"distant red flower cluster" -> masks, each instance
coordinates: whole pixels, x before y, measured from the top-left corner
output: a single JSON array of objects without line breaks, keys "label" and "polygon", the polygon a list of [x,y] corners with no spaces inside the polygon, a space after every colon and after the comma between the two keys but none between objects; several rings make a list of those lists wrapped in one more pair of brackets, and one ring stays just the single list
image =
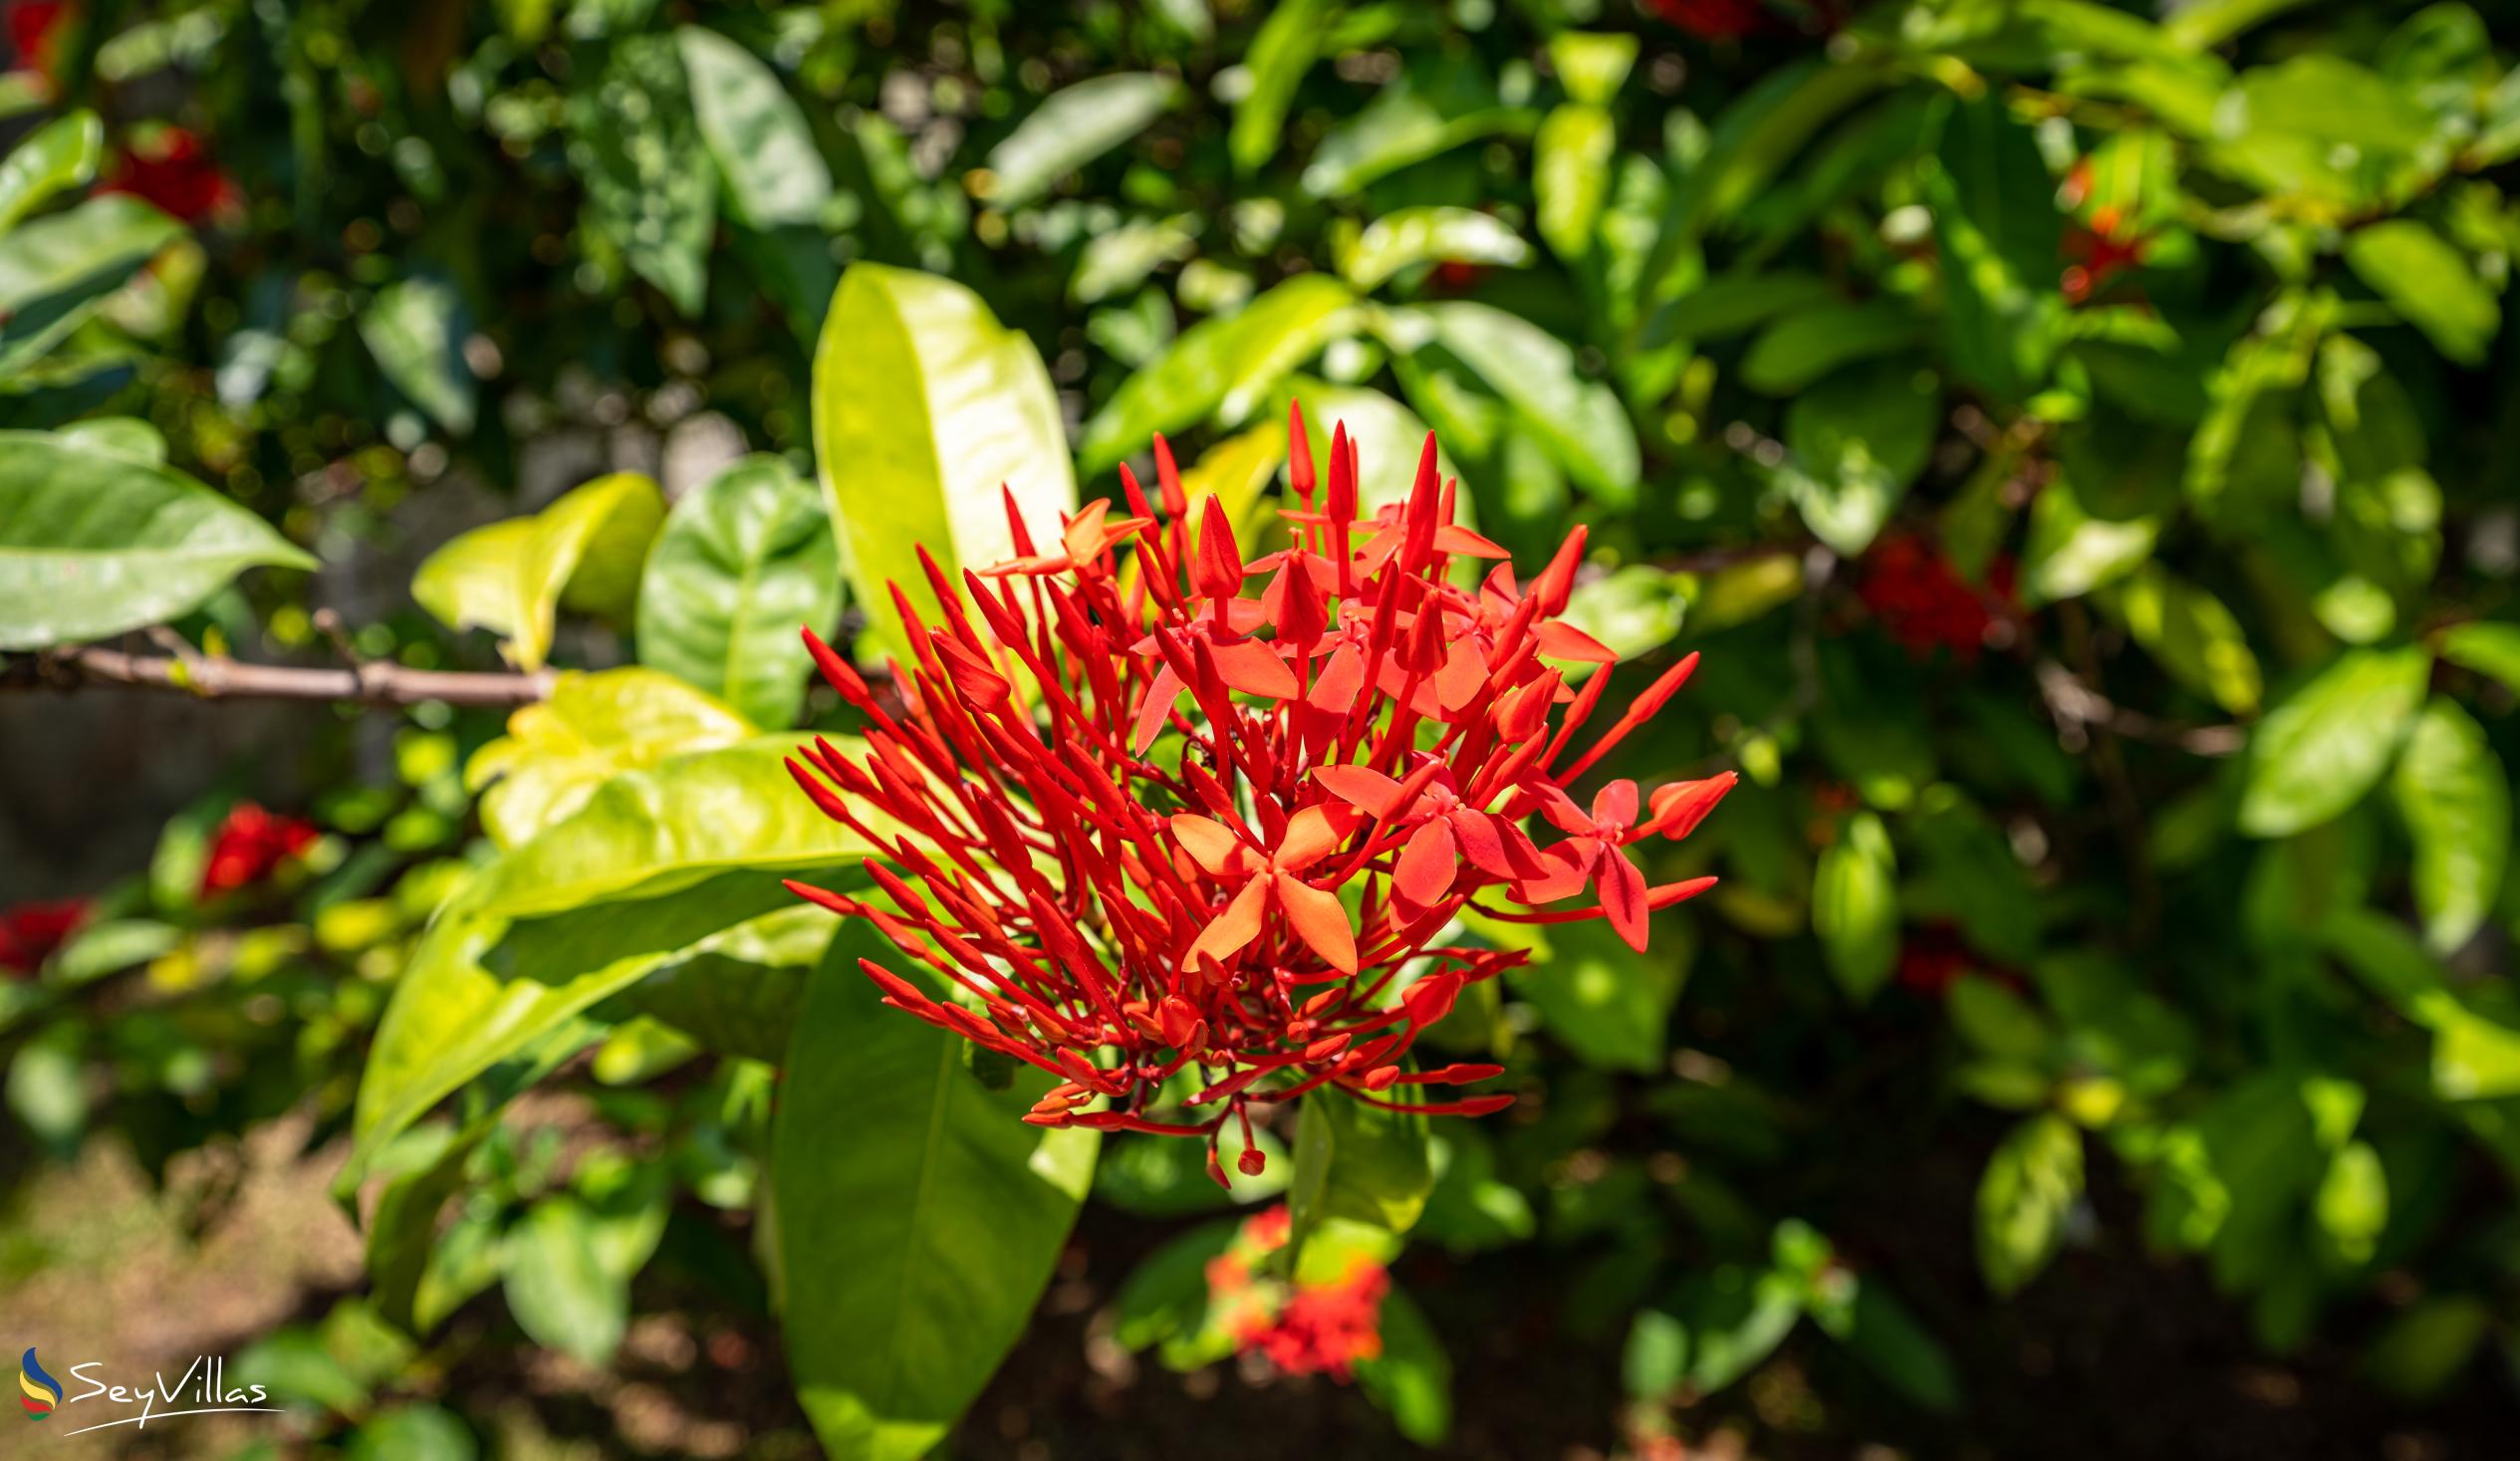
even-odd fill
[{"label": "distant red flower cluster", "polygon": [[56,950],[88,919],[92,905],[84,898],[23,902],[0,913],[0,968],[22,975],[35,973]]},{"label": "distant red flower cluster", "polygon": [[[1629,850],[1652,836],[1685,837],[1734,784],[1731,773],[1654,790],[1615,780],[1582,805],[1565,790],[1676,693],[1695,664],[1683,658],[1579,753],[1572,743],[1605,700],[1613,653],[1563,619],[1584,546],[1581,529],[1528,585],[1498,562],[1474,591],[1455,584],[1454,559],[1503,560],[1505,551],[1453,521],[1456,485],[1440,480],[1430,436],[1406,501],[1361,516],[1357,450],[1342,428],[1318,483],[1299,410],[1292,431],[1290,546],[1249,562],[1212,497],[1194,535],[1170,452],[1156,441],[1161,517],[1124,468],[1128,517],[1093,502],[1046,548],[1034,545],[1009,500],[1018,560],[955,583],[926,563],[943,618],[930,626],[895,587],[912,653],[881,693],[815,635],[806,637],[827,678],[870,722],[863,756],[820,743],[790,768],[817,805],[879,848],[866,896],[792,884],[802,896],[872,923],[954,992],[942,998],[870,960],[862,965],[895,1007],[1062,1078],[1029,1118],[1037,1123],[1202,1136],[1213,1150],[1224,1123],[1329,1085],[1390,1110],[1479,1114],[1511,1103],[1506,1095],[1397,1099],[1399,1089],[1473,1084],[1501,1073],[1491,1064],[1409,1070],[1404,1057],[1468,985],[1525,962],[1524,950],[1435,943],[1463,910],[1508,923],[1605,917],[1632,948],[1645,947],[1647,912],[1698,894],[1712,877],[1650,886]],[[1525,828],[1536,817],[1563,836],[1543,846]],[[1578,692],[1562,664],[1597,667]],[[1536,910],[1590,892],[1592,906]]]},{"label": "distant red flower cluster", "polygon": [[[2081,306],[2100,292],[2114,277],[2144,262],[2150,243],[2117,205],[2105,203],[2093,209],[2087,222],[2069,222],[2061,244],[2071,262],[2061,273],[2059,286],[2061,295],[2071,305]],[[2093,185],[2093,169],[2089,158],[2078,161],[2070,171],[2060,194],[2067,208],[2079,208],[2089,199]]]},{"label": "distant red flower cluster", "polygon": [[136,195],[186,224],[195,223],[235,203],[240,195],[232,179],[212,159],[205,143],[197,134],[179,127],[157,128],[140,146],[123,148],[98,192]]},{"label": "distant red flower cluster", "polygon": [[1886,537],[1865,557],[1858,590],[1863,603],[1888,633],[1919,657],[1939,647],[1948,649],[1965,662],[1974,661],[1991,629],[2018,616],[2012,560],[1999,556],[1990,566],[1984,586],[1966,583],[1941,554],[1918,536],[1902,534]]},{"label": "distant red flower cluster", "polygon": [[51,54],[59,26],[73,12],[73,7],[62,0],[17,0],[6,10],[5,23],[14,55],[14,64],[51,78],[54,58]]},{"label": "distant red flower cluster", "polygon": [[319,838],[318,828],[306,821],[269,812],[253,802],[236,803],[212,834],[200,883],[202,897],[239,889],[264,881],[287,859],[301,853]]},{"label": "distant red flower cluster", "polygon": [[1738,40],[1768,27],[1771,23],[1757,0],[1650,0],[1651,9],[1668,24],[1700,39],[1712,41]]},{"label": "distant red flower cluster", "polygon": [[1260,1276],[1261,1261],[1286,1246],[1292,1229],[1289,1209],[1280,1205],[1245,1220],[1233,1244],[1205,1267],[1212,1315],[1240,1352],[1259,1354],[1280,1372],[1292,1375],[1324,1373],[1343,1383],[1353,1378],[1355,1364],[1382,1354],[1381,1310],[1390,1287],[1386,1267],[1358,1254],[1343,1275],[1333,1282],[1291,1284]]}]

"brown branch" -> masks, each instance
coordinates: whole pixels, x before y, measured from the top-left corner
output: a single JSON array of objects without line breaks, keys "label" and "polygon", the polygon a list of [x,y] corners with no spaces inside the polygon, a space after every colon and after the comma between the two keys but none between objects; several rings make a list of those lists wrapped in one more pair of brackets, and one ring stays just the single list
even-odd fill
[{"label": "brown branch", "polygon": [[2156,720],[2142,713],[2121,707],[2054,660],[2041,660],[2035,670],[2048,709],[2062,724],[2083,729],[2099,729],[2130,739],[2167,746],[2201,757],[2226,757],[2245,748],[2247,731],[2238,725],[2189,727]]},{"label": "brown branch", "polygon": [[214,655],[142,656],[92,644],[14,657],[0,665],[0,691],[47,688],[66,692],[90,685],[113,685],[169,691],[206,699],[266,699],[345,702],[392,709],[432,700],[460,706],[509,708],[541,701],[550,695],[552,673],[486,673],[419,670],[384,661],[365,661],[348,668],[319,668],[254,664]]}]

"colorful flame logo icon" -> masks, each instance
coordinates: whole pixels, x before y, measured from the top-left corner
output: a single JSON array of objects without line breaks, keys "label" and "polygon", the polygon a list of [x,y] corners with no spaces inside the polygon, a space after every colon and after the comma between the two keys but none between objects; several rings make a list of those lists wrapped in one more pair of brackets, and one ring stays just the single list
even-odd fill
[{"label": "colorful flame logo icon", "polygon": [[62,1399],[63,1387],[46,1372],[37,1360],[35,1347],[30,1346],[24,1353],[21,1363],[21,1386],[24,1396],[22,1403],[30,1419],[40,1421],[53,1412]]}]

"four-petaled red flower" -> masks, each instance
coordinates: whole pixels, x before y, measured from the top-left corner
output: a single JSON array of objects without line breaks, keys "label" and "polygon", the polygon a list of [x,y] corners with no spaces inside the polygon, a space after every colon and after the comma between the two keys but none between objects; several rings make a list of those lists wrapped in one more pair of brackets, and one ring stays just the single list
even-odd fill
[{"label": "four-petaled red flower", "polygon": [[55,900],[25,902],[0,912],[0,968],[19,974],[33,974],[86,920],[92,910],[89,901],[80,897]]},{"label": "four-petaled red flower", "polygon": [[[923,983],[865,960],[890,1005],[1060,1078],[1028,1121],[1202,1136],[1211,1153],[1229,1119],[1243,1130],[1249,1171],[1251,1114],[1328,1087],[1393,1110],[1479,1114],[1510,1104],[1509,1095],[1394,1099],[1393,1088],[1458,1087],[1502,1074],[1493,1064],[1410,1070],[1410,1049],[1471,984],[1524,963],[1525,951],[1457,938],[1462,914],[1532,923],[1604,916],[1641,951],[1648,912],[1697,894],[1711,877],[1650,886],[1628,850],[1655,832],[1684,837],[1733,783],[1729,774],[1657,791],[1644,818],[1634,782],[1613,782],[1582,812],[1565,790],[1678,691],[1696,657],[1683,658],[1578,755],[1570,745],[1604,699],[1609,669],[1572,690],[1569,668],[1607,664],[1611,652],[1562,620],[1582,558],[1581,529],[1527,586],[1498,562],[1476,590],[1456,581],[1454,560],[1503,560],[1505,551],[1452,520],[1457,485],[1440,479],[1430,436],[1406,500],[1362,516],[1356,448],[1342,427],[1317,478],[1299,409],[1292,424],[1287,547],[1250,561],[1213,497],[1194,524],[1168,448],[1156,438],[1158,508],[1124,467],[1125,513],[1100,501],[1069,517],[1056,547],[1038,549],[1009,496],[1014,561],[951,581],[923,554],[933,618],[893,589],[909,651],[881,689],[817,636],[805,636],[824,674],[868,723],[862,749],[818,741],[789,765],[807,795],[870,844],[869,887],[840,892],[791,883],[801,895],[873,925],[935,977]],[[1590,887],[1598,904],[1545,909]],[[1565,836],[1544,846],[1528,830],[1535,820]]]},{"label": "four-petaled red flower", "polygon": [[319,838],[318,829],[310,822],[269,812],[253,802],[241,802],[232,807],[210,839],[199,889],[203,897],[242,888],[266,880],[285,860],[302,852]]}]

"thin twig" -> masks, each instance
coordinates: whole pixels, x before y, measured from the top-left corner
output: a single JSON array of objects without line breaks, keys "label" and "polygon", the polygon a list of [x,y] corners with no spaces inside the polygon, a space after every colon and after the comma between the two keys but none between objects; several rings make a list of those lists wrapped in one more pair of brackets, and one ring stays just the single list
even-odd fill
[{"label": "thin twig", "polygon": [[2203,757],[2223,757],[2238,753],[2246,746],[2246,729],[2236,725],[2190,727],[2157,720],[2116,704],[2055,660],[2041,659],[2035,670],[2048,710],[2060,721],[2076,727],[2104,729],[2121,737],[2173,748]]},{"label": "thin twig", "polygon": [[48,688],[65,692],[92,685],[112,685],[177,692],[205,699],[264,699],[345,702],[385,709],[431,701],[470,707],[516,707],[548,698],[554,678],[548,671],[525,673],[423,671],[377,659],[338,669],[255,664],[214,655],[136,655],[92,644],[13,657],[0,664],[0,691]]}]

